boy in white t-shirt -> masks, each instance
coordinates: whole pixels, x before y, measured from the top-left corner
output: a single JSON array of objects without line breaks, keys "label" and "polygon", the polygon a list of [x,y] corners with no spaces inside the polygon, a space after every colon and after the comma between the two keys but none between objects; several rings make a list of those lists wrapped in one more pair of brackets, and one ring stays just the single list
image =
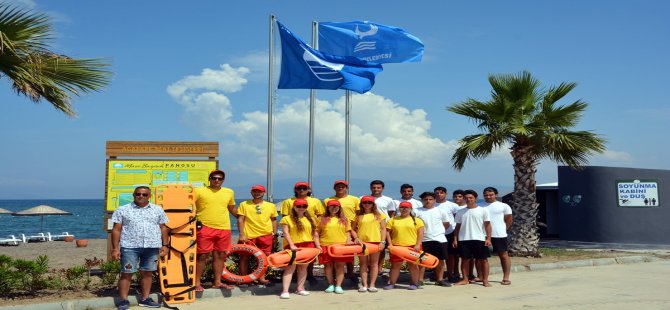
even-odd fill
[{"label": "boy in white t-shirt", "polygon": [[[424,223],[424,236],[422,242],[423,251],[437,257],[439,261],[438,265],[434,268],[437,285],[449,287],[452,284],[443,279],[445,266],[444,261],[447,257],[448,250],[447,247],[447,239],[445,235],[446,230],[450,227],[453,220],[450,213],[442,209],[435,207],[435,194],[432,192],[425,192],[420,195],[422,201],[423,207],[416,210],[417,217],[421,218]],[[423,282],[425,271],[425,267],[419,267],[419,283]]]},{"label": "boy in white t-shirt", "polygon": [[455,285],[464,285],[469,284],[468,276],[470,272],[470,265],[475,264],[478,270],[481,271],[480,278],[484,287],[490,287],[488,280],[489,269],[488,258],[490,255],[488,247],[491,246],[491,228],[488,210],[477,205],[477,193],[473,190],[465,190],[464,195],[467,207],[457,212],[456,217],[456,226],[454,234],[454,247],[458,247],[459,253],[462,260],[461,267],[461,271],[464,278]]},{"label": "boy in white t-shirt", "polygon": [[512,226],[512,210],[510,206],[497,200],[497,196],[498,192],[496,188],[492,187],[488,187],[483,190],[483,194],[485,201],[483,205],[489,212],[492,230],[491,239],[493,247],[493,252],[499,256],[503,273],[502,285],[509,285],[512,283],[509,279],[511,266],[511,260],[508,254],[508,249],[507,230]]}]

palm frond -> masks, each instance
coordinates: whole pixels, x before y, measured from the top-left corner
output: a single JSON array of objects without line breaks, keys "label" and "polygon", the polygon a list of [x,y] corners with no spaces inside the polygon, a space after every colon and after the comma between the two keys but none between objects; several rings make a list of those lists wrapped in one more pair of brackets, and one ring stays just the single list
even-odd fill
[{"label": "palm frond", "polygon": [[588,156],[605,151],[605,146],[606,140],[602,137],[590,131],[571,131],[566,130],[547,134],[545,147],[547,157],[558,163],[562,163],[574,168],[578,168],[588,163]]}]

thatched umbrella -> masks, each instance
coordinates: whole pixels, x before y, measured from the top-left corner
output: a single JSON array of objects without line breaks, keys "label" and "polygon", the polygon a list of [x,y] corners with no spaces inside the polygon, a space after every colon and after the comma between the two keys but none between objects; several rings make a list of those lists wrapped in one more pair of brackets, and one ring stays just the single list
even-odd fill
[{"label": "thatched umbrella", "polygon": [[39,205],[25,210],[12,213],[13,216],[41,216],[41,224],[40,233],[43,229],[43,221],[45,215],[71,215],[71,213],[66,211],[61,210],[47,205]]}]

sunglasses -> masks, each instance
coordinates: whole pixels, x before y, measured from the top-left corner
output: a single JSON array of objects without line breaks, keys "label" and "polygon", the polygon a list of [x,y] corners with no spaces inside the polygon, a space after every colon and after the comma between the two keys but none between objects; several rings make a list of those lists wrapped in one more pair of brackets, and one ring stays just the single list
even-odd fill
[{"label": "sunglasses", "polygon": [[211,180],[215,180],[220,181],[224,179],[223,177],[212,177],[208,178]]},{"label": "sunglasses", "polygon": [[256,212],[257,214],[261,214],[261,207],[260,205],[256,205]]},{"label": "sunglasses", "polygon": [[147,193],[134,193],[133,195],[136,197],[147,197],[151,194]]},{"label": "sunglasses", "polygon": [[295,208],[301,209],[305,209],[309,206],[305,205],[296,205]]}]

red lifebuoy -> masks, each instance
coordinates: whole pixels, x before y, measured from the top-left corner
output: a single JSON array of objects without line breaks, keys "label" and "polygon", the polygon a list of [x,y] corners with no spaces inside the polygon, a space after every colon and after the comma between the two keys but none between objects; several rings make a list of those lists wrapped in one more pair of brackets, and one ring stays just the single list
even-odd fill
[{"label": "red lifebuoy", "polygon": [[246,253],[255,256],[257,260],[257,267],[250,274],[244,275],[238,275],[228,271],[224,263],[222,274],[222,278],[227,281],[238,284],[250,283],[259,279],[265,274],[269,265],[268,259],[264,252],[252,245],[244,244],[234,244],[225,254],[224,261],[231,253]]}]

